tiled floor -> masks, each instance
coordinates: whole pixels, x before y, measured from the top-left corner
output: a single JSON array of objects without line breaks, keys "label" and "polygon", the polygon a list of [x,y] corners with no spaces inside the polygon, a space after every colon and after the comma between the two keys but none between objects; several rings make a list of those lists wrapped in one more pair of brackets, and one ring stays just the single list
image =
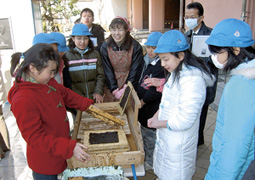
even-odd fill
[{"label": "tiled floor", "polygon": [[[11,143],[11,151],[7,152],[4,157],[0,162],[0,180],[31,180],[31,173],[27,167],[26,160],[23,152],[24,152],[22,148],[25,148],[24,144],[25,144],[21,137],[20,133],[17,126],[15,119],[10,110],[10,106],[7,102],[4,107],[4,114],[7,126],[9,130]],[[207,119],[204,133],[205,135],[205,144],[198,147],[197,156],[196,172],[193,177],[193,180],[200,180],[204,179],[206,173],[209,165],[209,158],[212,151],[212,147],[211,143],[212,139],[212,136],[214,132],[215,125],[218,106],[222,91],[225,84],[224,82],[219,82],[218,85],[217,96],[216,94],[215,103],[211,104],[209,109]],[[156,179],[156,177],[151,169],[150,171],[146,171],[146,175],[142,177],[138,177],[138,180],[152,180]],[[133,179],[132,177],[128,179]]]}]

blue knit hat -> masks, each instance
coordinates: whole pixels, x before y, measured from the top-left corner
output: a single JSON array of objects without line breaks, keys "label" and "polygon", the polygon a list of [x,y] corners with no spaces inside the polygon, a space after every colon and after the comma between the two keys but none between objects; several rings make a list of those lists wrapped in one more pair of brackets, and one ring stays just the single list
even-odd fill
[{"label": "blue knit hat", "polygon": [[34,45],[40,43],[53,44],[57,44],[58,46],[58,42],[47,33],[40,33],[36,35],[35,35],[33,39],[32,45]]},{"label": "blue knit hat", "polygon": [[158,42],[157,47],[154,51],[154,53],[163,53],[174,52],[178,52],[186,50],[189,48],[189,44],[186,41],[185,37],[182,32],[181,32],[177,30],[172,30],[165,32],[161,37]]},{"label": "blue knit hat", "polygon": [[50,36],[58,42],[58,51],[61,52],[65,52],[69,50],[69,49],[66,45],[66,39],[64,35],[62,33],[58,32],[52,32],[51,31]]},{"label": "blue knit hat", "polygon": [[162,33],[158,32],[153,32],[148,36],[146,44],[145,42],[144,44],[148,46],[152,46],[156,47],[159,40],[162,35]]},{"label": "blue knit hat", "polygon": [[251,27],[247,23],[237,19],[231,18],[223,20],[217,24],[216,25],[211,33],[210,37],[206,40],[206,44],[222,47],[246,47],[250,46],[254,44],[254,40],[252,38],[252,34]]},{"label": "blue knit hat", "polygon": [[79,24],[75,24],[72,30],[72,34],[69,36],[89,36],[93,35],[89,32],[89,29],[87,25],[80,23]]}]

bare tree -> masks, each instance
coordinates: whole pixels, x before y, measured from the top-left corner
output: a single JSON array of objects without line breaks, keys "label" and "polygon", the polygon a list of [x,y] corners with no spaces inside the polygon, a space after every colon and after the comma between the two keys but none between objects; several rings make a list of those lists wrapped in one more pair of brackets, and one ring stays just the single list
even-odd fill
[{"label": "bare tree", "polygon": [[104,2],[103,4],[102,0],[98,0],[98,12],[99,24],[102,24],[101,16],[104,6]]}]

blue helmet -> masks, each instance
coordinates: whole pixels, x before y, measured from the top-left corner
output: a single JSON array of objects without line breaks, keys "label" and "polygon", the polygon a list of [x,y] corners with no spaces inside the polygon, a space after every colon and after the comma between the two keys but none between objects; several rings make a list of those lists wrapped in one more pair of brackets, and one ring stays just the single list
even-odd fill
[{"label": "blue helmet", "polygon": [[66,39],[64,35],[62,33],[58,32],[52,32],[51,31],[50,36],[58,42],[58,51],[61,52],[65,52],[69,50],[69,49],[66,45]]},{"label": "blue helmet", "polygon": [[75,24],[72,30],[72,32],[71,36],[89,36],[93,35],[89,32],[89,29],[87,25],[80,23],[79,24]]},{"label": "blue helmet", "polygon": [[212,45],[222,47],[246,47],[250,46],[254,44],[254,40],[252,38],[252,34],[251,27],[247,23],[237,19],[231,18],[223,20],[217,24],[216,25],[211,33],[210,37],[206,40],[207,45]]},{"label": "blue helmet", "polygon": [[190,47],[188,43],[186,41],[185,37],[182,32],[181,32],[177,30],[172,30],[165,32],[161,37],[158,42],[157,47],[154,51],[156,53],[163,53],[174,52],[178,52],[186,50]]},{"label": "blue helmet", "polygon": [[152,32],[148,37],[146,43],[143,43],[148,46],[152,46],[156,47],[159,40],[162,35],[162,33],[160,32]]},{"label": "blue helmet", "polygon": [[33,39],[32,45],[34,45],[40,43],[53,44],[57,44],[58,46],[58,42],[47,33],[40,33],[36,35],[35,35]]}]

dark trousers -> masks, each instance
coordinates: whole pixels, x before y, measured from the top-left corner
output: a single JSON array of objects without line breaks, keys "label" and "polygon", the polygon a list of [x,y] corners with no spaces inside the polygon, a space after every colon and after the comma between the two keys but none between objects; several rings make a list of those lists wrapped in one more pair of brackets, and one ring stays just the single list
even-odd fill
[{"label": "dark trousers", "polygon": [[150,166],[144,168],[148,168],[151,169],[153,166],[153,154],[155,146],[156,134],[156,130],[154,129],[152,129],[144,127],[141,124],[141,132],[143,140],[145,156],[145,161],[147,165],[149,165]]},{"label": "dark trousers", "polygon": [[57,176],[58,178],[58,175],[46,175],[37,173],[33,171],[32,173],[34,180],[58,180]]},{"label": "dark trousers", "polygon": [[202,108],[201,114],[200,117],[199,133],[198,145],[203,144],[204,144],[204,134],[203,134],[206,121],[208,109],[209,105],[205,105],[205,103]]}]

